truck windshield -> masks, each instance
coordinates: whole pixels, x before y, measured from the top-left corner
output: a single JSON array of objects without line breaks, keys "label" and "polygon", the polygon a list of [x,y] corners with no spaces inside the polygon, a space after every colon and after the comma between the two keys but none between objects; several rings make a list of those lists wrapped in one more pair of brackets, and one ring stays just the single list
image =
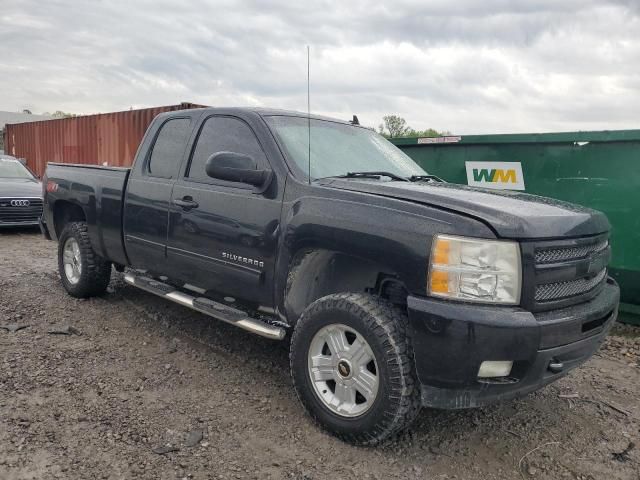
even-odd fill
[{"label": "truck windshield", "polygon": [[[380,135],[366,128],[325,120],[311,119],[310,124],[311,150],[311,179],[345,175],[350,172],[382,171],[405,177],[428,175],[425,171],[410,158]],[[306,117],[284,116],[268,116],[266,119],[284,151],[287,158],[299,171],[305,177],[309,169],[309,121]]]},{"label": "truck windshield", "polygon": [[17,160],[4,158],[0,157],[0,178],[32,179],[34,178],[29,171]]}]

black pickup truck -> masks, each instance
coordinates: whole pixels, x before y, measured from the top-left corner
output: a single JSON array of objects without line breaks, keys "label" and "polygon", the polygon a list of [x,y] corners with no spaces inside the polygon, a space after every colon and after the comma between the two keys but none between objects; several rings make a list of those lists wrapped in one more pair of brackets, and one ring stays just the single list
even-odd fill
[{"label": "black pickup truck", "polygon": [[145,135],[131,169],[49,163],[44,180],[45,200],[42,228],[46,237],[58,240],[59,269],[63,285],[72,296],[85,297],[104,293],[114,266],[129,284],[268,338],[289,341],[291,374],[299,399],[312,417],[328,430],[350,442],[373,445],[410,424],[421,407],[466,408],[523,395],[556,380],[596,352],[617,316],[620,289],[607,273],[610,225],[602,212],[531,195],[448,184],[427,173],[381,136],[352,122],[277,110],[208,108],[166,113],[156,117]]}]

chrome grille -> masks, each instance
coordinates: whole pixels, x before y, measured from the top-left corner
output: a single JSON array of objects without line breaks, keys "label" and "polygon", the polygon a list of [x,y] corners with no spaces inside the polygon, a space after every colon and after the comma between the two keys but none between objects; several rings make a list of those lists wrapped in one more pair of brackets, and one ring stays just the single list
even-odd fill
[{"label": "chrome grille", "polygon": [[[0,198],[0,224],[5,223],[17,224],[22,223],[34,223],[41,217],[43,209],[43,203],[42,199],[36,198],[13,197],[11,198]],[[28,199],[29,205],[25,206],[19,201],[23,201]]]},{"label": "chrome grille", "polygon": [[535,252],[535,260],[537,264],[542,264],[558,262],[584,258],[591,254],[602,250],[606,248],[608,244],[608,240],[606,239],[595,244],[569,247],[561,247],[538,249]]},{"label": "chrome grille", "polygon": [[574,296],[589,292],[598,286],[604,279],[606,275],[606,268],[591,278],[581,278],[573,280],[560,282],[537,285],[535,292],[535,302],[541,302],[565,298]]}]

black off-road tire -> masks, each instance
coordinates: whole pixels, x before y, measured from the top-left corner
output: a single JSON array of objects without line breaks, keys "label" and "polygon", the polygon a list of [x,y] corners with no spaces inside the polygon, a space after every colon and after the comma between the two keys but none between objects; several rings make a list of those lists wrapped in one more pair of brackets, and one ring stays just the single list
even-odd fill
[{"label": "black off-road tire", "polygon": [[[295,390],[302,404],[314,420],[328,431],[343,440],[358,445],[375,445],[410,425],[420,411],[420,390],[416,375],[412,349],[407,327],[408,319],[402,311],[389,302],[374,295],[349,293],[327,295],[315,301],[306,309],[295,326],[290,348],[290,367]],[[308,352],[313,338],[318,331],[329,324],[343,324],[354,329],[365,338],[374,354],[378,368],[380,385],[377,396],[369,410],[356,417],[345,417],[332,412],[317,395],[312,384],[308,368]]]},{"label": "black off-road tire", "polygon": [[[73,222],[65,226],[59,238],[58,251],[58,263],[59,273],[65,290],[72,296],[78,298],[85,298],[102,295],[105,292],[110,280],[112,266],[110,262],[97,255],[92,248],[88,234],[87,226],[85,222]],[[72,236],[78,243],[80,250],[80,254],[81,272],[79,281],[75,284],[69,281],[65,272],[63,258],[64,247],[67,241]]]}]

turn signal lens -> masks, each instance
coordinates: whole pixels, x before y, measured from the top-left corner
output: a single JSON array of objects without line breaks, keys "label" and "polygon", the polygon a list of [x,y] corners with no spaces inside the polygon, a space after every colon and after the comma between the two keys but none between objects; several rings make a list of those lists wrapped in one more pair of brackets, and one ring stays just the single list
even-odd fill
[{"label": "turn signal lens", "polygon": [[448,272],[444,271],[434,271],[431,276],[430,281],[431,287],[431,291],[436,292],[443,293],[447,293],[449,290],[448,282],[449,280],[449,276]]},{"label": "turn signal lens", "polygon": [[444,239],[439,239],[435,243],[433,251],[433,259],[434,263],[439,264],[449,264],[450,242]]},{"label": "turn signal lens", "polygon": [[507,304],[518,304],[520,299],[521,278],[520,252],[518,243],[509,241],[485,240],[437,234],[434,238],[430,260],[427,291],[430,295],[479,302]]}]

